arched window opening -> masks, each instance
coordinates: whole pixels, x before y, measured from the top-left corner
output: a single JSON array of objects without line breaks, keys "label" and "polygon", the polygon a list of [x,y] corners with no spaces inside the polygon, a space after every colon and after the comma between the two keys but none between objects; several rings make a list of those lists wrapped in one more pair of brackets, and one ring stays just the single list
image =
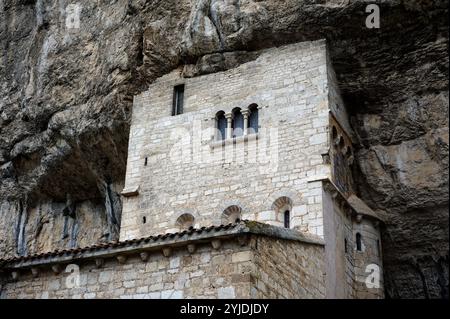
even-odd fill
[{"label": "arched window opening", "polygon": [[221,219],[221,223],[224,225],[237,222],[241,220],[242,213],[242,209],[238,206],[236,205],[232,205],[227,208],[223,211]]},{"label": "arched window opening", "polygon": [[256,104],[253,104],[249,106],[249,111],[250,111],[248,123],[248,133],[250,134],[257,133],[258,131],[258,107]]},{"label": "arched window opening", "polygon": [[344,240],[344,252],[347,253],[348,253],[348,242],[346,237]]},{"label": "arched window opening", "polygon": [[233,130],[233,137],[238,137],[243,135],[244,129],[244,118],[241,112],[241,110],[240,108],[236,108],[232,110],[233,118],[232,124]]},{"label": "arched window opening", "polygon": [[356,233],[356,247],[357,251],[361,251],[362,249],[362,237],[360,233]]},{"label": "arched window opening", "polygon": [[147,221],[146,216],[143,216],[142,219],[142,223],[145,224],[146,224]]},{"label": "arched window opening", "polygon": [[290,211],[288,210],[287,209],[284,213],[284,227],[286,228],[290,228]]},{"label": "arched window opening", "polygon": [[227,121],[225,117],[225,113],[223,111],[219,111],[216,115],[216,139],[219,140],[224,140],[226,137],[226,135]]},{"label": "arched window opening", "polygon": [[285,228],[290,228],[290,220],[291,216],[290,212],[292,211],[293,204],[292,200],[289,197],[283,196],[281,197],[280,197],[274,201],[271,208],[275,211],[277,221],[282,222]]},{"label": "arched window opening", "polygon": [[181,215],[177,218],[176,224],[180,229],[181,230],[186,230],[194,226],[194,223],[195,219],[193,215],[188,213],[185,213]]}]

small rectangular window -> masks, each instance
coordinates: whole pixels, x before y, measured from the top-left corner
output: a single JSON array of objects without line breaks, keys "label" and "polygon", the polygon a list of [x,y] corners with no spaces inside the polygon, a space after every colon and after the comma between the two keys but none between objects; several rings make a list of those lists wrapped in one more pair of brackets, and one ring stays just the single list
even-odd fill
[{"label": "small rectangular window", "polygon": [[183,112],[184,89],[184,84],[180,85],[178,85],[174,87],[173,101],[172,114],[173,116],[182,114]]},{"label": "small rectangular window", "polygon": [[360,233],[356,233],[356,249],[357,251],[361,251],[362,249],[362,237]]},{"label": "small rectangular window", "polygon": [[284,227],[286,228],[290,228],[290,214],[289,210],[288,210],[284,212]]}]

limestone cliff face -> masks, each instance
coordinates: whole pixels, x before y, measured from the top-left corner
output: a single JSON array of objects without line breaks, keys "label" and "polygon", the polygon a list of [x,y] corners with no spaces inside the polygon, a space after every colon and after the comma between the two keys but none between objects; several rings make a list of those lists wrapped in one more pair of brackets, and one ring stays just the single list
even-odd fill
[{"label": "limestone cliff face", "polygon": [[[373,208],[385,212],[387,223],[382,236],[388,297],[448,297],[448,34],[447,1],[384,1],[381,7],[381,29],[365,28],[366,0],[166,0],[162,1],[130,0],[99,1],[0,0],[0,256],[31,253],[84,245],[117,238],[120,223],[121,201],[118,193],[123,188],[132,97],[159,76],[182,64],[192,64],[191,71],[195,74],[226,69],[253,58],[253,50],[287,43],[325,38],[329,41],[331,56],[358,140],[355,171],[359,187],[358,192]],[[67,29],[67,4],[81,4],[80,29]]]}]

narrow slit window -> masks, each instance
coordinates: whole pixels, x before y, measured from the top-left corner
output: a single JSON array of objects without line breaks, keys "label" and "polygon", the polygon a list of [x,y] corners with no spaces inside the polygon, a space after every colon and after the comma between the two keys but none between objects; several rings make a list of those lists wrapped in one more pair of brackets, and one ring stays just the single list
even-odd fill
[{"label": "narrow slit window", "polygon": [[357,251],[361,251],[362,249],[362,237],[360,233],[356,233],[356,247]]},{"label": "narrow slit window", "polygon": [[233,133],[233,137],[238,137],[243,135],[244,125],[244,119],[240,109],[238,108],[237,108],[233,110],[233,125],[232,125],[234,130]]},{"label": "narrow slit window", "polygon": [[249,134],[253,134],[258,132],[258,125],[259,127],[258,120],[258,107],[256,104],[252,104],[249,108],[250,112],[249,119],[248,118],[249,123],[248,124],[249,130]]},{"label": "narrow slit window", "polygon": [[182,114],[183,113],[184,93],[184,84],[180,85],[178,85],[174,87],[173,101],[172,114],[173,116]]},{"label": "narrow slit window", "polygon": [[290,228],[290,211],[288,210],[284,212],[284,227],[286,228]]},{"label": "narrow slit window", "polygon": [[217,128],[217,135],[216,140],[224,140],[226,137],[226,135],[227,121],[225,117],[225,113],[222,111],[221,111],[216,114]]}]

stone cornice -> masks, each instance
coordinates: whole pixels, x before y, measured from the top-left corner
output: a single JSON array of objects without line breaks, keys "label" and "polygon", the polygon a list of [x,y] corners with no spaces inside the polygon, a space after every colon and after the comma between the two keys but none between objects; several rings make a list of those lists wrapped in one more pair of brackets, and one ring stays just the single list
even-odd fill
[{"label": "stone cornice", "polygon": [[374,211],[358,197],[354,193],[347,196],[335,185],[329,176],[322,175],[324,176],[313,176],[306,181],[311,182],[317,182],[321,181],[325,186],[325,190],[332,193],[333,198],[337,198],[339,202],[344,203],[348,206],[356,217],[363,217],[363,216],[374,219],[381,222],[385,223],[385,218],[378,213]]}]

